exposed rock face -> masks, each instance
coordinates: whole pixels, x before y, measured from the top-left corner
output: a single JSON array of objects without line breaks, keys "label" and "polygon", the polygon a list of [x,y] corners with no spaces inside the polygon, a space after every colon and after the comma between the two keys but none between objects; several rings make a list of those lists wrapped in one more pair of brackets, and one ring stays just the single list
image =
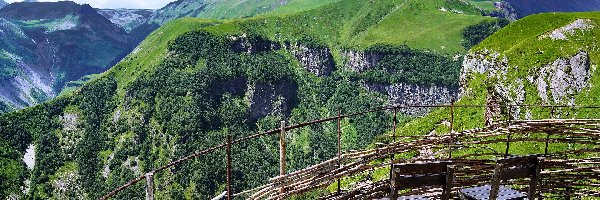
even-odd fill
[{"label": "exposed rock face", "polygon": [[577,19],[577,20],[570,24],[564,27],[555,30],[550,33],[540,36],[540,39],[549,38],[553,40],[567,40],[569,36],[574,35],[578,29],[579,30],[582,31],[594,28],[593,24],[592,26],[592,21],[588,19]]},{"label": "exposed rock face", "polygon": [[357,72],[363,72],[376,66],[383,57],[383,55],[371,52],[361,52],[351,51],[341,52],[342,58],[342,63],[345,70]]},{"label": "exposed rock face", "polygon": [[75,152],[77,146],[83,138],[84,136],[83,132],[78,128],[79,122],[79,115],[74,113],[66,113],[59,118],[63,125],[63,129],[59,134],[59,143],[60,147],[64,154],[68,156],[72,156]]},{"label": "exposed rock face", "polygon": [[294,83],[288,82],[282,82],[284,83],[272,84],[261,84],[249,85],[248,92],[248,99],[250,99],[250,120],[255,121],[271,114],[276,115],[289,115],[291,112],[292,105],[297,95],[297,87]]},{"label": "exposed rock face", "polygon": [[[431,85],[421,85],[400,83],[400,84],[389,85],[375,84],[363,84],[367,89],[387,95],[390,100],[389,104],[404,105],[434,105],[447,104],[451,103],[452,99],[458,97],[458,88],[454,88],[445,86]],[[430,109],[413,108],[415,109],[402,109],[401,112],[411,115],[422,116],[428,113]]]},{"label": "exposed rock face", "polygon": [[508,59],[496,52],[485,50],[475,53],[470,53],[465,56],[461,78],[461,96],[468,95],[470,91],[466,90],[469,81],[476,74],[486,74],[489,80],[493,81],[487,87],[487,103],[494,106],[488,107],[485,113],[486,121],[488,124],[501,119],[506,119],[506,116],[500,116],[504,113],[508,113],[513,118],[519,118],[524,114],[526,118],[532,114],[528,111],[518,107],[510,109],[499,105],[508,105],[523,104],[527,95],[525,91],[525,84],[532,84],[537,88],[539,96],[545,104],[563,104],[574,105],[575,101],[575,95],[580,92],[589,85],[589,80],[592,73],[590,65],[589,57],[587,52],[580,52],[572,57],[568,58],[560,58],[553,62],[542,67],[532,68],[529,73],[532,76],[520,78],[508,79]]},{"label": "exposed rock face", "polygon": [[[508,71],[509,67],[508,60],[505,56],[501,56],[499,53],[485,49],[485,50],[479,52],[467,54],[464,59],[462,72],[460,78],[460,83],[461,87],[460,96],[468,96],[471,91],[467,90],[468,86],[468,81],[472,79],[475,74],[486,74],[489,80],[494,80],[493,84],[487,88],[487,104],[499,106],[487,107],[485,113],[486,123],[489,124],[501,119],[506,119],[506,116],[501,116],[502,111],[508,109],[505,107],[500,107],[500,105],[507,105],[522,104],[525,100],[524,80],[518,78],[515,80],[508,80]],[[510,113],[514,118],[518,117],[521,111],[520,108],[513,108]]]},{"label": "exposed rock face", "polygon": [[52,88],[52,77],[49,72],[42,70],[35,70],[28,65],[22,62],[17,62],[18,69],[24,74],[20,74],[12,79],[6,80],[0,80],[0,101],[5,102],[14,107],[20,109],[40,103],[40,99],[36,99],[34,93],[37,93],[46,97],[54,97],[56,94]]},{"label": "exposed rock face", "polygon": [[239,36],[230,36],[229,38],[232,42],[232,50],[236,52],[256,53],[281,49],[281,45],[279,43],[270,41],[267,39],[260,37],[250,37],[245,34]]},{"label": "exposed rock face", "polygon": [[332,55],[329,48],[324,47],[322,48],[314,48],[308,47],[304,45],[297,43],[289,46],[290,51],[292,52],[304,68],[308,71],[318,76],[326,76],[330,75],[333,71],[335,67],[335,63]]},{"label": "exposed rock face", "polygon": [[56,180],[52,181],[53,190],[52,195],[59,199],[68,199],[76,197],[83,199],[89,198],[84,192],[80,185],[78,183],[81,178],[78,171],[74,170],[75,171],[67,171],[58,173]]},{"label": "exposed rock face", "polygon": [[[538,94],[543,101],[547,103],[551,103],[550,99],[557,104],[564,104],[575,105],[575,100],[574,95],[582,91],[588,85],[591,74],[589,57],[587,52],[581,52],[570,58],[559,58],[551,64],[544,66],[531,77],[528,79],[531,83],[536,85],[538,90]],[[548,96],[549,91],[552,99]]]},{"label": "exposed rock face", "polygon": [[509,20],[514,21],[518,19],[517,13],[515,9],[507,2],[504,1],[494,2],[495,7],[499,10],[494,11],[491,15],[495,17],[500,17],[505,18]]},{"label": "exposed rock face", "polygon": [[128,32],[130,32],[147,21],[149,17],[153,14],[154,10],[140,9],[98,9],[99,13],[108,19],[113,23],[123,28]]}]

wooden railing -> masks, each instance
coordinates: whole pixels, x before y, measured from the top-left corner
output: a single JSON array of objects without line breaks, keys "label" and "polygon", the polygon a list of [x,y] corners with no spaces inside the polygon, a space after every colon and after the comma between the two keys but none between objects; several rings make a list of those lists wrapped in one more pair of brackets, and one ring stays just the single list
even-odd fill
[{"label": "wooden railing", "polygon": [[[227,153],[227,190],[225,196],[229,199],[236,197],[245,197],[251,199],[280,199],[328,186],[337,181],[339,186],[335,195],[342,195],[340,180],[352,176],[369,171],[389,167],[392,163],[413,162],[424,158],[398,159],[397,156],[420,148],[429,148],[436,149],[436,154],[431,156],[443,156],[445,160],[457,161],[462,160],[466,163],[474,163],[473,167],[486,167],[485,163],[490,160],[477,160],[472,157],[509,155],[510,144],[516,142],[546,142],[545,154],[552,156],[556,154],[548,152],[548,144],[555,142],[594,145],[599,144],[588,139],[576,138],[562,138],[550,137],[551,134],[563,133],[567,135],[588,137],[598,139],[600,120],[552,120],[530,121],[515,121],[508,116],[506,121],[483,128],[460,132],[454,132],[454,110],[460,108],[475,108],[502,107],[511,110],[516,107],[527,108],[541,108],[554,110],[562,108],[579,109],[599,109],[600,106],[549,106],[527,105],[407,105],[382,107],[362,112],[342,115],[341,112],[336,116],[288,126],[282,121],[280,128],[233,140],[229,135],[226,142],[181,158],[138,177],[104,195],[101,199],[109,199],[121,191],[141,181],[146,179],[146,199],[154,199],[154,175],[172,167],[204,155],[225,149]],[[261,137],[275,135],[280,135],[280,176],[270,179],[268,184],[254,189],[235,194],[230,186],[233,181],[231,174],[232,165],[231,146]],[[285,132],[292,130],[333,121],[337,122],[338,134],[337,157],[307,168],[291,173],[286,173]],[[384,147],[364,151],[342,154],[341,147],[341,120],[376,112],[393,112],[393,129],[391,137],[393,142]],[[423,109],[450,108],[449,120],[451,133],[439,136],[419,136],[405,137],[396,135],[397,114],[400,109]],[[472,145],[494,144],[506,143],[506,152],[493,152],[469,155],[461,155],[459,151]],[[534,138],[530,139],[512,138],[516,135],[544,131],[549,134],[546,139]],[[397,138],[418,138],[410,142],[397,142]],[[593,150],[597,153],[597,149],[576,150],[571,153],[584,153]],[[591,126],[584,129],[574,129],[570,127],[575,125]],[[387,160],[380,163],[373,165],[374,161]],[[374,185],[375,189],[385,187],[381,185]],[[479,148],[490,150],[486,145]],[[566,163],[574,161],[567,159]]]}]

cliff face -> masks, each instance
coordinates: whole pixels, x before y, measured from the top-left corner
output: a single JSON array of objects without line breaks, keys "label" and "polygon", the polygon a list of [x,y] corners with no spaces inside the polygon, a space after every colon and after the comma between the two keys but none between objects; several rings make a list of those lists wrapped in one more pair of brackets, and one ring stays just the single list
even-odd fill
[{"label": "cliff face", "polygon": [[[575,105],[576,95],[586,88],[590,86],[590,79],[595,69],[590,66],[590,59],[588,53],[583,51],[569,57],[556,59],[554,62],[546,64],[540,67],[531,68],[526,77],[510,77],[511,71],[515,66],[510,66],[509,61],[507,58],[494,51],[485,50],[478,52],[474,52],[465,56],[461,78],[461,97],[471,95],[471,90],[468,86],[471,79],[478,74],[485,74],[488,80],[487,93],[486,101],[490,105],[506,105],[525,104],[526,99],[539,99],[541,104],[548,105]],[[501,113],[507,113],[506,107],[489,107],[486,111],[485,116],[488,124],[493,122],[502,118]],[[513,118],[529,118],[532,112],[528,109],[514,108],[509,111]],[[527,90],[526,87],[534,88],[536,90]]]},{"label": "cliff face", "polygon": [[288,48],[301,64],[303,68],[317,76],[326,76],[331,75],[335,68],[335,62],[331,53],[330,49],[326,47],[313,48],[297,43],[288,46]]},{"label": "cliff face", "polygon": [[346,51],[342,53],[342,64],[346,70],[357,72],[363,72],[374,67],[382,59],[383,55],[371,52]]},{"label": "cliff face", "polygon": [[[427,85],[409,84],[403,83],[387,85],[371,83],[367,83],[363,86],[371,91],[378,92],[385,95],[389,98],[389,104],[402,105],[435,105],[448,104],[458,96],[458,88],[454,87],[435,85],[436,84]],[[412,109],[403,109],[399,111],[402,113],[415,116],[424,116],[432,109],[422,108],[414,108]]]}]

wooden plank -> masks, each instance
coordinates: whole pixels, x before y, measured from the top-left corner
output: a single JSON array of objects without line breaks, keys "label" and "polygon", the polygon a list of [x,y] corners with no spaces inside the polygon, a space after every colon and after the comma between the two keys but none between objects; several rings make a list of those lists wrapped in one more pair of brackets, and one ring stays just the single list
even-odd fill
[{"label": "wooden plank", "polygon": [[427,174],[429,175],[420,175],[406,176],[402,176],[396,177],[396,179],[399,183],[400,184],[395,187],[399,190],[425,186],[441,186],[445,185],[446,179],[446,178],[445,174],[435,174],[431,175]]},{"label": "wooden plank", "polygon": [[439,173],[445,173],[447,169],[447,166],[451,164],[453,162],[435,162],[433,163],[426,163],[404,164],[398,164],[394,165],[394,172],[399,174],[406,175],[430,174]]},{"label": "wooden plank", "polygon": [[523,178],[530,178],[534,175],[536,167],[532,166],[528,166],[530,167],[517,168],[505,169],[501,169],[500,175],[499,179],[503,181],[512,179]]}]

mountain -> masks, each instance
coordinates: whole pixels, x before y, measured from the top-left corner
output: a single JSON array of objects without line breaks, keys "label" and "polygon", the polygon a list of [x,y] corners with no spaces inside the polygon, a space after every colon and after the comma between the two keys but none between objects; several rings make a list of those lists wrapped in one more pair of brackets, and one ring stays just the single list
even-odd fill
[{"label": "mountain", "polygon": [[340,0],[324,0],[320,1],[310,0],[253,0],[249,1],[233,0],[177,0],[160,9],[153,13],[149,20],[132,33],[141,40],[147,35],[165,23],[174,19],[186,17],[191,17],[215,19],[224,19],[248,17],[273,11],[278,11],[274,14],[285,14],[307,10]]},{"label": "mountain", "polygon": [[504,1],[495,2],[495,6],[500,10],[499,13],[505,17],[514,20],[522,18],[530,15],[535,14],[550,12],[577,12],[596,11],[600,11],[600,1],[594,0],[579,0],[575,1],[569,0],[554,0],[550,1],[544,0],[502,0]]},{"label": "mountain", "polygon": [[[96,198],[142,174],[182,156],[222,143],[228,133],[237,138],[278,127],[281,120],[294,124],[343,113],[357,112],[390,103],[445,103],[458,94],[461,55],[467,52],[462,46],[463,32],[466,28],[498,20],[481,16],[477,9],[460,1],[432,0],[343,0],[298,13],[270,14],[241,19],[215,20],[185,18],[169,22],[151,34],[128,56],[112,68],[71,93],[34,107],[0,116],[0,148],[5,152],[1,160],[8,167],[0,169],[3,195],[24,196],[32,198]],[[223,191],[225,180],[223,164],[224,152],[219,151],[155,176],[158,199],[209,199]],[[266,137],[233,148],[235,192],[257,186],[277,174],[278,137]],[[336,154],[335,123],[322,126],[309,127],[289,135],[289,170],[296,170],[332,157]],[[390,114],[379,113],[342,121],[344,133],[344,150],[363,148],[389,128]],[[118,194],[117,199],[143,199],[143,185],[139,184]],[[28,166],[20,160],[27,149],[34,150],[35,162]],[[426,114],[428,110],[407,110],[406,115],[419,116]],[[25,195],[21,193],[20,187],[30,188]]]},{"label": "mountain", "polygon": [[28,107],[52,98],[61,92],[66,83],[77,80],[86,75],[103,72],[128,54],[134,47],[134,40],[130,38],[124,29],[112,23],[101,15],[88,5],[81,5],[71,2],[66,1],[62,2],[28,2],[14,3],[0,9],[0,15],[2,35],[2,41],[0,61],[2,68],[0,72],[0,101],[3,106],[3,111]]},{"label": "mountain", "polygon": [[[598,43],[600,36],[600,12],[589,12],[585,13],[548,13],[529,16],[515,22],[491,36],[465,54],[460,81],[462,93],[457,104],[472,105],[512,105],[516,104],[539,105],[597,105],[600,100],[600,75],[597,67],[600,62],[600,47]],[[535,119],[550,118],[549,109],[529,108],[514,109],[510,111],[505,107],[496,109],[492,107],[486,109],[456,109],[455,130],[467,130],[480,127],[501,120],[503,115],[509,113],[516,119]],[[448,130],[442,123],[450,114],[448,109],[439,109],[422,118],[417,119],[407,124],[401,131],[424,135],[436,130]],[[553,117],[566,119],[575,118],[588,118],[592,119],[600,117],[600,113],[589,109],[555,108]],[[524,151],[539,148],[528,146],[519,146],[515,151]]]},{"label": "mountain", "polygon": [[98,9],[99,13],[108,19],[113,23],[123,28],[128,32],[130,32],[134,29],[146,22],[152,14],[153,14],[154,10],[144,9]]}]

